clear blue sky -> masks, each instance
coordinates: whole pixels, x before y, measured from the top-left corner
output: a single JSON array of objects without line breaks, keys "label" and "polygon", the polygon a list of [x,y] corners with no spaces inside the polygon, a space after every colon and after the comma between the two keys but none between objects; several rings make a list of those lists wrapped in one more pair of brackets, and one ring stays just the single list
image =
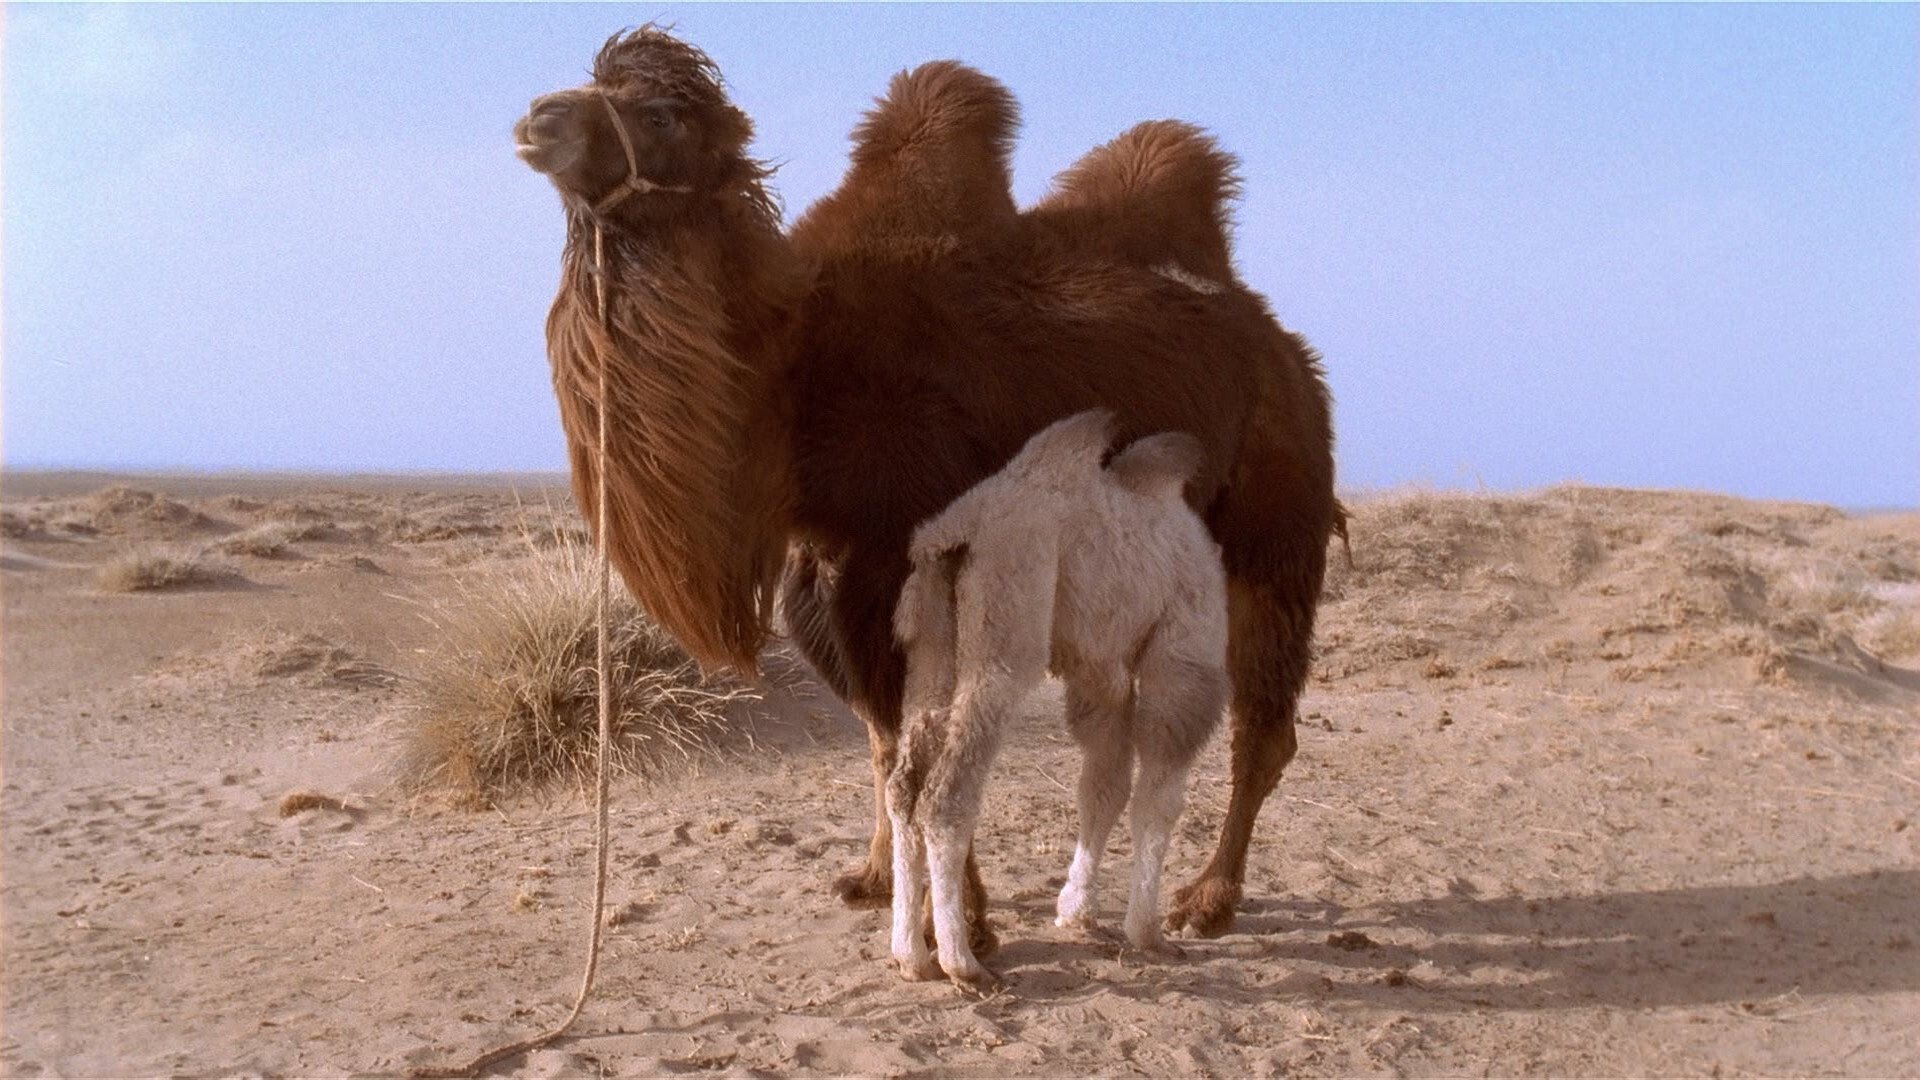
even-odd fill
[{"label": "clear blue sky", "polygon": [[896,70],[935,57],[963,58],[1007,82],[1024,105],[1016,194],[1029,201],[1079,153],[1145,117],[1182,116],[1211,128],[1245,163],[1236,252],[1244,276],[1324,352],[1337,403],[1341,484],[1528,487],[1570,480],[1884,506],[1920,503],[1920,11],[1911,6],[706,7],[336,6],[41,7],[10,4],[4,14],[4,456],[8,466],[506,470],[564,468],[541,337],[561,240],[556,196],[512,155],[509,126],[533,95],[581,81],[594,49],[621,25],[666,18],[715,57],[758,129],[791,217],[838,181],[856,116]]}]

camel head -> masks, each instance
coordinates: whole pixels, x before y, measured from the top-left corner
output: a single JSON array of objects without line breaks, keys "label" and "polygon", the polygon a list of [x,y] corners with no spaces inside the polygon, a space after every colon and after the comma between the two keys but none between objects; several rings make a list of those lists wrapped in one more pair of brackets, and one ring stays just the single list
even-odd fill
[{"label": "camel head", "polygon": [[757,185],[767,170],[744,153],[753,131],[750,119],[727,99],[718,69],[704,52],[651,25],[613,35],[596,55],[589,84],[537,97],[513,129],[519,158],[551,179],[564,198],[606,218],[643,218],[670,201],[683,201]]}]

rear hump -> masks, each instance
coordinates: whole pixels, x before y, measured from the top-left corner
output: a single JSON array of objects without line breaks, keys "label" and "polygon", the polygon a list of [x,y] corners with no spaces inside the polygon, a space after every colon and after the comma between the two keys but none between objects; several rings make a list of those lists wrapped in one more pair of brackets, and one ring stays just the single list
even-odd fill
[{"label": "rear hump", "polygon": [[1200,279],[1224,285],[1234,280],[1230,250],[1230,205],[1241,191],[1236,160],[1199,127],[1173,119],[1143,122],[1087,154],[1055,179],[1052,191],[1029,211],[1029,221],[1077,250],[1092,249],[1130,265],[1151,270],[1169,266]]}]

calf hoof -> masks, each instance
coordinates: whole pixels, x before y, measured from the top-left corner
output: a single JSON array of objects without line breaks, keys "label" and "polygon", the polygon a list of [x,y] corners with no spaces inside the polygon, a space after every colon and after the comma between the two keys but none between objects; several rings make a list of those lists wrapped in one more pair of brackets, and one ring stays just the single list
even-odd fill
[{"label": "calf hoof", "polygon": [[1168,941],[1158,932],[1128,934],[1128,942],[1131,948],[1163,960],[1175,960],[1185,958],[1186,951],[1174,943]]},{"label": "calf hoof", "polygon": [[969,967],[956,966],[957,970],[946,972],[947,976],[956,988],[969,995],[983,997],[993,994],[1002,987],[1003,981],[999,976],[984,966],[976,962]]},{"label": "calf hoof", "polygon": [[891,868],[883,872],[874,870],[870,865],[864,864],[853,871],[835,879],[832,886],[833,890],[846,906],[857,909],[873,909],[890,907],[892,890]]},{"label": "calf hoof", "polygon": [[1057,900],[1055,926],[1062,928],[1093,929],[1096,925],[1094,907],[1087,895],[1069,883],[1062,890]]},{"label": "calf hoof", "polygon": [[1166,931],[1206,938],[1218,937],[1233,929],[1235,910],[1240,899],[1240,888],[1221,878],[1203,877],[1177,891],[1164,923]]},{"label": "calf hoof", "polygon": [[915,982],[936,980],[944,974],[931,955],[917,958],[896,956],[894,959],[901,977],[907,981]]}]

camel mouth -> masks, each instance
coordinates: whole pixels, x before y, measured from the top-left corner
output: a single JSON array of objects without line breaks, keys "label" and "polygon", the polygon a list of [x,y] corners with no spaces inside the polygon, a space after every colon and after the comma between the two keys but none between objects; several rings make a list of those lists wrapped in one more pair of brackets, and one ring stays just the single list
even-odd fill
[{"label": "camel mouth", "polygon": [[515,136],[515,154],[523,162],[537,171],[549,174],[556,174],[569,168],[581,158],[585,148],[583,139],[544,140],[520,130]]},{"label": "camel mouth", "polygon": [[553,102],[536,102],[536,107],[516,122],[512,130],[516,156],[535,170],[550,174],[565,170],[578,161],[585,149],[584,134],[564,104]]}]

